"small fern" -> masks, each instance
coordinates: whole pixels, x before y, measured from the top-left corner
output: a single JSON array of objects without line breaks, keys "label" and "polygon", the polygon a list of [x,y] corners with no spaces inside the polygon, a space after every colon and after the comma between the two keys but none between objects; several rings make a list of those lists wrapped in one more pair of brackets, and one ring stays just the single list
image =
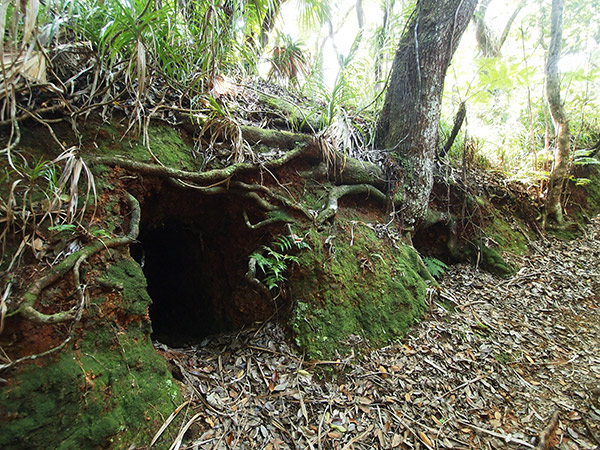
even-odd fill
[{"label": "small fern", "polygon": [[437,279],[442,276],[449,267],[448,265],[436,258],[432,257],[423,257],[423,261],[426,267],[432,276]]},{"label": "small fern", "polygon": [[289,264],[299,263],[298,257],[288,253],[294,250],[308,249],[311,247],[304,240],[296,239],[286,236],[280,236],[268,246],[263,246],[262,249],[251,254],[250,258],[254,260],[264,275],[263,281],[269,290],[277,289],[286,279],[285,274]]}]

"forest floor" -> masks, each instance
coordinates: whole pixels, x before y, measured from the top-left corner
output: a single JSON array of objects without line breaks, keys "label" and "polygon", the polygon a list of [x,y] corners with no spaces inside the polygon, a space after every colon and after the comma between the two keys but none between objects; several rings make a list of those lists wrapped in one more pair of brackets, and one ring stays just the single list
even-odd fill
[{"label": "forest floor", "polygon": [[[532,243],[532,254],[520,259],[518,273],[504,280],[467,265],[452,266],[442,278],[438,290],[431,289],[429,312],[402,342],[374,351],[360,352],[337,361],[305,361],[287,344],[281,326],[271,323],[232,335],[213,336],[193,348],[171,349],[158,345],[176,367],[188,390],[188,401],[179,414],[188,430],[181,448],[214,449],[425,449],[484,449],[517,448],[600,449],[600,219],[589,225],[583,238],[567,242],[550,238]],[[365,343],[355,337],[356,348],[366,348]],[[174,431],[170,437],[177,446],[178,440]]]}]

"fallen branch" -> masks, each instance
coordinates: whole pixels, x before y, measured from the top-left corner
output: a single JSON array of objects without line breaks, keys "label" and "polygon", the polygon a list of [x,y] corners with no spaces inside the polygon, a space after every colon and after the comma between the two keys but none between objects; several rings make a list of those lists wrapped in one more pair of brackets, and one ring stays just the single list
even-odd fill
[{"label": "fallen branch", "polygon": [[174,419],[177,415],[183,408],[191,403],[191,400],[187,400],[175,409],[163,424],[154,436],[150,443],[148,447],[151,448]]},{"label": "fallen branch", "polygon": [[[6,315],[9,316],[19,314],[25,318],[34,322],[48,324],[57,323],[75,319],[76,308],[51,314],[44,314],[37,310],[34,306],[41,292],[47,287],[57,281],[72,269],[78,270],[79,265],[86,259],[98,252],[104,249],[112,248],[133,243],[136,239],[139,233],[139,224],[141,216],[141,212],[139,202],[132,195],[128,194],[127,195],[131,210],[130,228],[128,234],[122,237],[112,238],[104,241],[99,240],[89,245],[70,255],[60,263],[49,271],[46,275],[34,282],[30,288],[22,295],[23,300],[20,306],[13,312]],[[77,279],[79,275],[75,272]]]},{"label": "fallen branch", "polygon": [[483,374],[465,382],[458,386],[435,398],[436,402],[437,401],[456,391],[461,389],[469,385],[485,378],[486,378],[491,375],[491,371],[490,373]]},{"label": "fallen branch", "polygon": [[468,422],[460,420],[457,420],[457,422],[463,425],[471,428],[477,431],[502,439],[507,443],[512,442],[523,446],[529,448],[534,448],[534,446],[528,442],[513,437],[509,434],[500,433],[488,430],[474,425]]}]

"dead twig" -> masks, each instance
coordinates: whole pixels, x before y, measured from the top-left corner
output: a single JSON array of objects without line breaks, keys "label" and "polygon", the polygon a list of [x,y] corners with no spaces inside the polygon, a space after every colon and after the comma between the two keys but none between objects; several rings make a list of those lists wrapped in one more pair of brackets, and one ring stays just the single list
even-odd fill
[{"label": "dead twig", "polygon": [[488,430],[474,425],[468,422],[460,420],[456,421],[465,426],[469,427],[475,430],[501,439],[508,443],[512,442],[521,445],[525,447],[535,449],[534,445],[533,445],[528,442],[513,437],[509,434],[500,433]]},{"label": "dead twig", "polygon": [[184,407],[190,404],[192,400],[191,399],[186,401],[174,410],[154,436],[149,445],[149,449],[155,444],[162,434],[179,413]]}]

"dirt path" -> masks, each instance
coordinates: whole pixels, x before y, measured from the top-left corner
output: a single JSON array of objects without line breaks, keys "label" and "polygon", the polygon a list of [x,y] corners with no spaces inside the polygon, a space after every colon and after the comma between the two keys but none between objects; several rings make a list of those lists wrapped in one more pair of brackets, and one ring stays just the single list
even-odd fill
[{"label": "dirt path", "polygon": [[570,242],[549,241],[535,243],[534,255],[523,259],[521,271],[510,279],[500,279],[464,265],[452,267],[442,280],[440,292],[432,292],[430,312],[401,343],[372,352],[368,356],[324,364],[337,374],[331,382],[317,379],[315,365],[304,361],[285,344],[282,330],[275,323],[236,335],[211,338],[195,349],[166,350],[186,382],[192,402],[180,412],[193,422],[182,448],[215,449],[361,449],[384,448],[413,449],[470,449],[537,448],[539,435],[548,427],[549,444],[539,448],[598,449],[600,444],[600,221],[589,226],[585,238]]}]

